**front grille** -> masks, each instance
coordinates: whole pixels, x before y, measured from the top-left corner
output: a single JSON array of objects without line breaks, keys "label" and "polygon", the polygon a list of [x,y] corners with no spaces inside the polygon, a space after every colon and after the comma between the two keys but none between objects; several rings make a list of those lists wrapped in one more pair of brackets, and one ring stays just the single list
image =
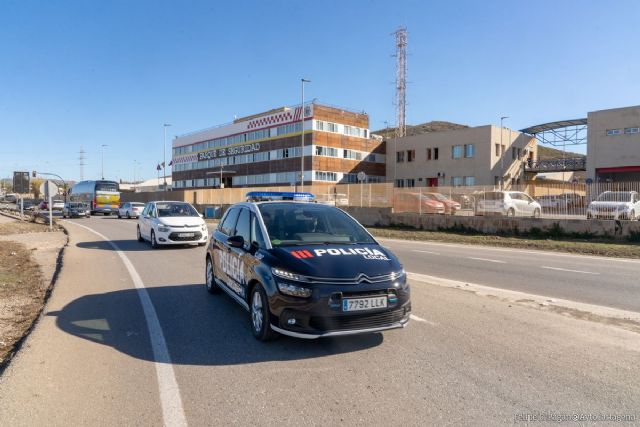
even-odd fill
[{"label": "front grille", "polygon": [[321,317],[310,317],[309,325],[315,329],[322,331],[332,331],[351,330],[372,328],[390,326],[401,321],[406,315],[404,307],[403,309],[373,313],[344,315],[343,316]]},{"label": "front grille", "polygon": [[378,290],[358,291],[343,292],[337,293],[345,298],[356,298],[373,297],[386,295],[390,294],[394,294],[396,293],[395,289],[382,289]]},{"label": "front grille", "polygon": [[169,235],[169,239],[173,241],[197,241],[201,239],[202,235],[200,232],[195,232],[193,237],[181,237],[178,235],[182,233],[180,233],[174,232]]}]

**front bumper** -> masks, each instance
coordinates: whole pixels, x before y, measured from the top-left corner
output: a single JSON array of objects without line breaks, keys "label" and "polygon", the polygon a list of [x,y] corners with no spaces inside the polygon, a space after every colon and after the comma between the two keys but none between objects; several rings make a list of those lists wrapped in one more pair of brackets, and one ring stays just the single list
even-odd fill
[{"label": "front bumper", "polygon": [[[159,245],[171,245],[198,244],[206,243],[208,240],[207,232],[199,229],[187,229],[189,230],[181,229],[170,229],[169,231],[165,232],[156,231],[156,240]],[[193,233],[193,236],[179,236],[185,233]]]},{"label": "front bumper", "polygon": [[598,219],[606,219],[613,220],[617,219],[622,220],[626,220],[630,219],[630,211],[612,211],[606,210],[608,211],[588,211],[588,214],[592,217]]},{"label": "front bumper", "polygon": [[[408,322],[411,311],[410,292],[409,287],[403,288],[392,282],[383,282],[375,284],[341,285],[312,285],[312,296],[308,298],[301,298],[289,296],[278,292],[270,298],[269,305],[272,316],[272,329],[280,333],[295,337],[312,339],[324,337],[351,335],[375,332],[404,327]],[[345,299],[374,297],[387,296],[387,307],[383,308],[363,311],[350,311],[346,312],[342,310],[342,303]]]}]

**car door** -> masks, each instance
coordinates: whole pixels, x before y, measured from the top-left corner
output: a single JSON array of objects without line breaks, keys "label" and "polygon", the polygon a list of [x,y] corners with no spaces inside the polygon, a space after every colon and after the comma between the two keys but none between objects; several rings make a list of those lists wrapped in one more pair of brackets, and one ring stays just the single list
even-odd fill
[{"label": "car door", "polygon": [[141,226],[141,233],[145,238],[149,239],[150,237],[151,222],[152,218],[152,213],[155,207],[155,203],[149,203],[145,208],[145,213],[142,217],[141,222],[140,220]]},{"label": "car door", "polygon": [[528,216],[529,216],[533,215],[535,207],[534,202],[534,200],[528,195],[524,193],[521,193],[520,196],[521,199],[523,204],[523,213]]},{"label": "car door", "polygon": [[247,270],[253,263],[253,257],[251,253],[251,214],[250,210],[246,208],[242,208],[239,213],[233,236],[239,236],[243,238],[245,244],[241,247],[229,247],[229,264],[226,272],[229,287],[242,298],[246,300],[247,282]]},{"label": "car door", "polygon": [[214,232],[212,238],[212,252],[214,268],[214,276],[220,281],[229,287],[228,283],[229,279],[226,272],[229,270],[230,248],[227,243],[228,238],[234,234],[237,220],[240,212],[240,208],[231,208],[226,213],[222,219],[218,227]]}]

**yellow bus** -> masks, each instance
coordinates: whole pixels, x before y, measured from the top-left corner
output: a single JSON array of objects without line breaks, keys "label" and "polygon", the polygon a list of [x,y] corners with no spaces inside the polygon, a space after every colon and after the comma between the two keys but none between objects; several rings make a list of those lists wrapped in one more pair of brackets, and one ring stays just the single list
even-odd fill
[{"label": "yellow bus", "polygon": [[82,181],[73,186],[69,191],[68,196],[70,201],[75,202],[82,202],[87,204],[90,208],[91,214],[101,213],[105,215],[110,215],[117,212],[120,204],[120,197],[119,186],[116,181],[100,180],[94,181]]}]

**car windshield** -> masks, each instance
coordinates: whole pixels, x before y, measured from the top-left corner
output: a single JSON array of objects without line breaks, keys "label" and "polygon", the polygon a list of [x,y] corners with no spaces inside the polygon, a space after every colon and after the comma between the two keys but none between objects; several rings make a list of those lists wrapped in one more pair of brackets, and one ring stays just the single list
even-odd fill
[{"label": "car windshield", "polygon": [[484,199],[487,200],[503,200],[504,198],[504,194],[501,192],[488,192],[484,194]]},{"label": "car windshield", "polygon": [[81,203],[69,203],[69,208],[79,209],[84,208],[87,206]]},{"label": "car windshield", "polygon": [[187,203],[157,203],[157,207],[158,217],[195,217],[199,216],[198,212],[191,205]]},{"label": "car windshield", "polygon": [[445,196],[439,193],[431,193],[430,195],[435,199],[440,201],[444,201],[448,200]]},{"label": "car windshield", "polygon": [[131,203],[131,207],[144,207],[144,204],[142,203]]},{"label": "car windshield", "polygon": [[601,194],[595,201],[616,202],[629,202],[631,199],[631,192],[606,192]]},{"label": "car windshield", "polygon": [[301,203],[260,203],[259,208],[273,246],[300,245],[338,243],[348,244],[365,243],[376,243],[362,226],[342,211],[336,208],[324,205]]}]

